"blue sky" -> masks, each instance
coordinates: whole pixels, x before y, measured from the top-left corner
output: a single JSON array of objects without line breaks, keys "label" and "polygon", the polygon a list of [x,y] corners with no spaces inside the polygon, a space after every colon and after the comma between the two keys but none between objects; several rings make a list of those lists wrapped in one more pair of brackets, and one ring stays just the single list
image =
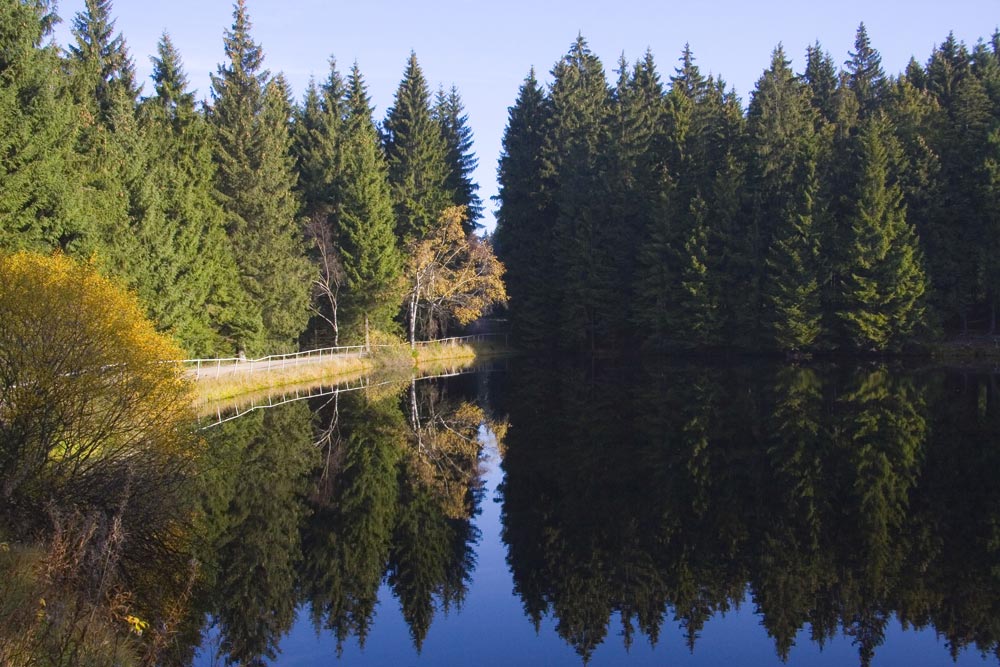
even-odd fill
[{"label": "blue sky", "polygon": [[[988,38],[1000,24],[1000,0],[922,0],[856,3],[808,2],[660,2],[631,0],[464,2],[437,0],[398,2],[363,0],[349,3],[319,0],[248,0],[254,39],[264,47],[266,68],[285,73],[299,98],[311,77],[325,79],[330,55],[335,56],[343,73],[357,60],[367,80],[379,120],[390,105],[411,48],[415,52],[432,87],[457,85],[464,99],[480,165],[476,175],[485,201],[496,194],[495,172],[508,109],[531,65],[543,79],[580,32],[603,62],[609,78],[622,51],[631,62],[651,47],[664,78],[671,74],[683,45],[688,41],[703,72],[721,74],[746,102],[776,43],[782,42],[797,71],[801,71],[806,46],[818,39],[839,64],[848,57],[858,23],[863,21],[888,73],[900,72],[913,54],[922,63],[950,31],[971,46],[979,37]],[[124,34],[148,95],[149,59],[163,30],[168,31],[183,57],[191,83],[201,99],[210,97],[209,75],[223,59],[222,33],[232,22],[232,4],[226,0],[118,0],[113,4],[118,28]],[[64,21],[57,30],[57,41],[67,44],[72,16],[83,8],[84,0],[62,0],[58,10]]]}]

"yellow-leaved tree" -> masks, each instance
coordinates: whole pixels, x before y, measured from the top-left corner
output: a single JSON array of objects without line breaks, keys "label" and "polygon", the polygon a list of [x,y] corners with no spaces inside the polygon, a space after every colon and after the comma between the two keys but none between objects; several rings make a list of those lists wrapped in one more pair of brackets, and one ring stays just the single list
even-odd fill
[{"label": "yellow-leaved tree", "polygon": [[412,347],[416,339],[418,322],[422,325],[426,335],[431,336],[440,331],[449,320],[465,325],[480,317],[490,305],[506,303],[507,296],[503,280],[504,266],[496,257],[489,243],[471,234],[466,234],[461,225],[468,214],[464,205],[445,208],[436,228],[425,237],[411,243],[408,249],[408,262],[406,274],[408,285],[407,303],[408,337]]},{"label": "yellow-leaved tree", "polygon": [[182,461],[190,444],[190,389],[179,368],[167,361],[183,358],[181,350],[169,339],[157,333],[134,295],[98,273],[93,262],[78,262],[61,254],[47,255],[22,252],[0,256],[0,499],[6,503],[49,502],[71,493],[76,501],[114,496],[106,486],[121,483],[121,478],[108,471]]}]

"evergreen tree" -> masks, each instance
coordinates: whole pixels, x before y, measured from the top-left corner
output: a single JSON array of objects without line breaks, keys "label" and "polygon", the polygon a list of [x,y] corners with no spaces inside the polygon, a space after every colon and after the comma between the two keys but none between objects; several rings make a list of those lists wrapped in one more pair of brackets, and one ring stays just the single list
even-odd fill
[{"label": "evergreen tree", "polygon": [[881,65],[881,56],[871,45],[864,23],[860,23],[857,30],[854,48],[854,52],[850,53],[850,59],[845,64],[848,75],[848,85],[857,98],[861,117],[866,119],[879,109],[886,89],[886,80]]},{"label": "evergreen tree", "polygon": [[554,228],[555,237],[560,239],[560,252],[555,256],[559,343],[571,348],[592,348],[612,342],[622,324],[620,294],[615,288],[618,268],[613,261],[620,223],[606,218],[608,185],[601,172],[608,148],[608,120],[610,96],[602,65],[580,35],[568,52],[552,69],[553,81],[550,94],[552,113],[550,130],[545,136],[543,178],[551,178],[555,181],[554,201],[558,211]]},{"label": "evergreen tree", "polygon": [[318,217],[329,222],[329,218],[337,209],[343,158],[343,152],[341,147],[345,109],[343,100],[345,92],[342,79],[337,69],[335,60],[331,58],[329,77],[322,87],[317,87],[314,81],[310,81],[302,107],[298,109],[295,117],[293,149],[298,177],[297,188],[302,205],[302,215],[307,218]]},{"label": "evergreen tree", "polygon": [[383,129],[383,139],[386,152],[396,220],[396,233],[400,238],[420,239],[427,235],[434,227],[441,213],[452,199],[448,189],[449,167],[446,144],[439,125],[432,117],[429,89],[415,54],[411,52],[403,78],[395,94],[393,106],[388,109]]},{"label": "evergreen tree", "polygon": [[250,35],[250,23],[244,0],[237,0],[234,11],[234,23],[224,40],[228,63],[220,66],[212,80],[214,103],[210,116],[216,129],[217,187],[227,214],[226,228],[233,246],[244,288],[262,312],[262,330],[239,341],[241,346],[256,351],[290,346],[306,324],[311,273],[297,223],[298,203],[293,193],[295,178],[290,150],[290,122],[292,113],[286,83],[279,77],[270,82],[268,71],[262,70],[263,54]]},{"label": "evergreen tree", "polygon": [[259,329],[260,314],[243,294],[231,245],[225,235],[223,210],[214,197],[215,166],[212,159],[212,132],[203,115],[196,111],[193,94],[189,92],[181,60],[168,35],[164,33],[158,45],[158,55],[152,58],[155,95],[144,102],[142,108],[142,125],[153,159],[149,165],[151,176],[161,192],[162,217],[153,217],[157,225],[141,225],[137,230],[146,253],[147,275],[139,282],[138,293],[160,328],[172,333],[191,355],[232,354],[237,339],[247,330]]},{"label": "evergreen tree", "polygon": [[115,22],[111,17],[112,7],[111,0],[85,0],[85,9],[74,17],[72,30],[76,43],[68,47],[74,94],[102,123],[113,125],[116,116],[121,113],[121,105],[134,105],[141,89],[136,85],[134,66],[121,33],[114,34]]},{"label": "evergreen tree", "polygon": [[951,107],[960,82],[970,73],[970,57],[966,46],[955,38],[954,34],[950,32],[942,44],[933,51],[926,68],[926,87],[935,95],[942,106],[947,109]]},{"label": "evergreen tree", "polygon": [[49,11],[48,3],[37,0],[6,3],[0,9],[0,152],[4,157],[0,162],[0,248],[9,250],[19,248],[43,250],[52,248],[88,252],[87,228],[76,207],[79,177],[75,170],[72,152],[77,126],[75,121],[76,109],[66,90],[56,47],[42,45],[57,17]]},{"label": "evergreen tree", "polygon": [[451,194],[451,201],[453,205],[465,207],[468,212],[466,228],[470,233],[481,227],[478,221],[482,218],[483,204],[478,194],[479,185],[473,181],[473,174],[478,164],[478,160],[472,152],[473,140],[472,132],[468,125],[468,117],[464,112],[464,105],[457,89],[454,84],[446,94],[443,89],[439,89],[432,114],[441,127],[447,150],[446,157],[449,167],[445,187]]},{"label": "evergreen tree", "polygon": [[498,169],[499,203],[494,241],[497,254],[507,268],[506,282],[511,304],[510,313],[512,333],[520,343],[529,347],[537,347],[549,338],[554,328],[553,311],[551,304],[553,279],[551,258],[555,250],[553,234],[554,214],[551,203],[551,196],[542,180],[542,149],[550,111],[544,92],[531,69],[521,86],[516,102],[509,110]]},{"label": "evergreen tree", "polygon": [[348,80],[346,103],[348,113],[346,122],[342,203],[338,224],[342,241],[342,255],[349,293],[348,300],[356,321],[363,324],[367,342],[369,325],[385,330],[389,328],[398,309],[402,292],[401,280],[403,264],[394,233],[395,222],[389,190],[387,169],[380,146],[365,85],[359,68],[355,63]]},{"label": "evergreen tree", "polygon": [[770,338],[778,349],[797,351],[813,346],[821,334],[820,292],[818,282],[819,240],[813,222],[813,208],[816,189],[815,160],[806,155],[801,165],[802,173],[798,177],[801,181],[801,202],[796,202],[786,210],[786,215],[796,216],[793,220],[788,220],[777,230],[766,259],[767,279],[764,288],[764,300],[769,312],[768,321]]},{"label": "evergreen tree", "polygon": [[860,163],[855,210],[851,220],[852,240],[849,271],[844,284],[843,308],[837,313],[844,325],[848,343],[856,348],[880,350],[897,348],[920,327],[924,316],[923,300],[926,282],[915,231],[907,221],[901,191],[891,174],[891,151],[897,150],[885,116],[879,115],[864,122],[857,140]]},{"label": "evergreen tree", "polygon": [[820,44],[817,42],[806,49],[806,65],[803,78],[810,91],[811,102],[813,106],[819,113],[821,118],[829,123],[834,122],[836,117],[836,92],[838,84],[838,74],[832,56],[823,50]]},{"label": "evergreen tree", "polygon": [[631,307],[627,315],[633,324],[644,329],[642,338],[648,346],[657,346],[665,341],[669,316],[656,305],[670,288],[668,283],[658,280],[663,270],[670,271],[675,265],[667,245],[670,220],[668,207],[671,182],[667,137],[663,130],[667,115],[663,86],[652,53],[648,51],[629,70],[623,57],[619,64],[619,79],[614,98],[613,150],[609,151],[612,164],[616,165],[616,193],[611,215],[622,226],[624,243],[620,257],[637,259],[622,261],[622,294]]},{"label": "evergreen tree", "polygon": [[[815,263],[816,239],[812,228],[814,175],[816,150],[815,111],[810,104],[808,88],[796,79],[780,45],[772,55],[771,66],[758,81],[748,112],[750,186],[753,198],[753,242],[759,292],[753,298],[767,297],[760,303],[759,322],[755,328],[780,347],[797,349],[811,345],[818,333],[815,304],[818,267]],[[778,307],[772,312],[765,304]]]}]

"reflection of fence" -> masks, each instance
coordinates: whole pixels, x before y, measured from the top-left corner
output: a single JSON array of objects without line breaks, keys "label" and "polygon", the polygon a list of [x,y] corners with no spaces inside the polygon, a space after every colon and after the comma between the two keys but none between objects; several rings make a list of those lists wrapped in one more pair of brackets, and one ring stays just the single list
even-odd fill
[{"label": "reflection of fence", "polygon": [[[246,415],[257,410],[267,409],[307,399],[323,397],[356,390],[384,386],[400,382],[400,379],[392,379],[373,383],[370,377],[362,377],[355,380],[350,380],[334,384],[321,383],[304,387],[296,387],[269,392],[266,397],[251,397],[249,401],[238,405],[229,404],[223,410],[222,403],[218,404],[213,414],[209,413],[210,423],[204,424],[204,416],[199,419],[200,430],[205,430]],[[410,378],[414,381],[453,377],[483,371],[488,368],[479,366],[443,373]]]},{"label": "reflection of fence", "polygon": [[[370,356],[374,349],[396,348],[406,349],[409,344],[382,344],[370,346],[351,346],[329,347],[287,354],[271,355],[255,359],[248,359],[240,357],[197,359],[188,359],[175,362],[185,366],[193,372],[196,379],[242,373],[250,373],[284,369],[292,366],[341,359],[358,358]],[[427,341],[416,341],[415,346],[441,345],[446,346],[456,346],[462,343],[503,339],[504,345],[507,345],[507,333],[485,333]]]}]

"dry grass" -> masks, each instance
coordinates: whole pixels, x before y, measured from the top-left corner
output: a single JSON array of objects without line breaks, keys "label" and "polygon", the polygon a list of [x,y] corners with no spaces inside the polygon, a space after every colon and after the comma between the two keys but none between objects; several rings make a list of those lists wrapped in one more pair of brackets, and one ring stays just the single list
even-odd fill
[{"label": "dry grass", "polygon": [[250,372],[243,370],[215,377],[207,377],[199,379],[195,382],[195,406],[200,407],[206,404],[246,396],[279,388],[333,381],[361,375],[372,370],[375,366],[374,360],[370,358],[351,357],[327,359],[317,363],[303,364],[276,370]]},{"label": "dry grass", "polygon": [[321,383],[335,384],[354,380],[369,374],[384,375],[389,379],[405,371],[407,378],[414,369],[424,374],[455,371],[468,366],[480,359],[507,353],[505,346],[482,342],[472,343],[451,343],[422,345],[413,350],[405,343],[391,347],[380,348],[373,357],[360,358],[356,357],[326,359],[320,362],[261,372],[249,373],[244,370],[230,375],[202,378],[195,382],[195,405],[200,413],[246,402],[266,396],[278,389],[285,391],[303,390]]}]

